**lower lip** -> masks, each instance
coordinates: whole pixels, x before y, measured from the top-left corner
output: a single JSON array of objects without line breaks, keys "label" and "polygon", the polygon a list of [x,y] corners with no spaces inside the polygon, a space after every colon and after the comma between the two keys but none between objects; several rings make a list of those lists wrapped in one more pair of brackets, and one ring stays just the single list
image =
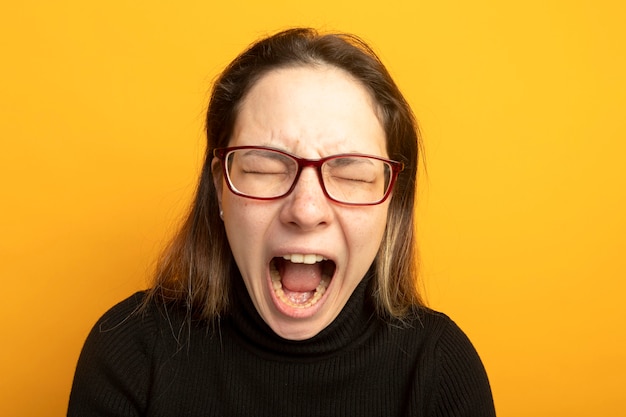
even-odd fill
[{"label": "lower lip", "polygon": [[326,301],[329,293],[332,289],[333,282],[332,279],[321,298],[313,305],[309,307],[303,308],[294,307],[283,302],[276,294],[273,288],[271,278],[268,271],[267,278],[267,286],[273,303],[278,312],[285,316],[296,319],[305,319],[314,316],[321,308]]}]

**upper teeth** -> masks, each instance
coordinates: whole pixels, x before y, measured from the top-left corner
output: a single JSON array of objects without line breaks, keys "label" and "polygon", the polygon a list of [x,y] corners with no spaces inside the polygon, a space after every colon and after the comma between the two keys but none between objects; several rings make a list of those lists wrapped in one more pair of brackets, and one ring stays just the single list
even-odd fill
[{"label": "upper teeth", "polygon": [[283,258],[292,262],[293,263],[297,263],[312,264],[326,260],[322,255],[316,254],[292,254],[288,255],[284,255]]}]

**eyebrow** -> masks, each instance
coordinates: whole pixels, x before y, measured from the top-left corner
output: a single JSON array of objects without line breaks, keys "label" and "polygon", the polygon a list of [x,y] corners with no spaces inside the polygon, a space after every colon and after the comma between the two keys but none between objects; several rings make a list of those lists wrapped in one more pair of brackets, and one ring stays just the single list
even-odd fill
[{"label": "eyebrow", "polygon": [[265,149],[257,149],[251,148],[253,149],[246,149],[246,153],[243,153],[242,157],[253,156],[260,156],[265,158],[277,160],[281,161],[290,160],[289,156],[282,154],[273,148]]},{"label": "eyebrow", "polygon": [[374,165],[373,161],[369,155],[359,154],[358,156],[352,155],[342,156],[342,154],[337,154],[335,159],[332,159],[326,162],[331,163],[335,162],[334,166],[345,166],[355,164],[364,164],[366,163],[370,165]]}]

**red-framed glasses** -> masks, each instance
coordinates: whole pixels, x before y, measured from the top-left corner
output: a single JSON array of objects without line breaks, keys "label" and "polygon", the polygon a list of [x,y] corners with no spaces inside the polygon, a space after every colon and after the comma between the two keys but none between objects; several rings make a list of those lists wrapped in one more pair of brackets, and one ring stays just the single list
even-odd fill
[{"label": "red-framed glasses", "polygon": [[228,188],[236,195],[259,200],[275,200],[286,196],[292,192],[303,169],[309,167],[316,169],[321,187],[327,198],[338,203],[350,205],[375,205],[384,202],[390,195],[398,175],[404,168],[403,163],[376,156],[354,153],[339,154],[317,159],[305,159],[281,150],[262,146],[240,146],[214,149],[213,155],[221,160]]}]

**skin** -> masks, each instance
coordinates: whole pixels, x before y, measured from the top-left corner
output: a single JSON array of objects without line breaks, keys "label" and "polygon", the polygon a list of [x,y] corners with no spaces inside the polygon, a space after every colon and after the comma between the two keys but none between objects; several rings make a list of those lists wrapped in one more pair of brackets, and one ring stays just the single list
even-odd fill
[{"label": "skin", "polygon": [[[303,340],[313,337],[325,328],[337,317],[376,256],[385,228],[389,201],[373,206],[345,206],[330,201],[324,195],[315,171],[311,168],[304,169],[294,191],[282,199],[271,201],[261,201],[237,196],[230,192],[224,181],[218,161],[213,161],[215,184],[230,246],[254,305],[261,316],[276,334],[289,340]],[[257,81],[241,103],[229,146],[254,145],[275,147],[305,158],[315,159],[340,153],[354,152],[387,157],[385,133],[378,117],[372,97],[362,85],[343,70],[325,65],[277,69],[267,73]],[[285,304],[274,294],[269,273],[269,265],[272,258],[294,253],[299,254],[320,254],[336,263],[335,273],[323,297],[310,308],[297,308]]]}]

